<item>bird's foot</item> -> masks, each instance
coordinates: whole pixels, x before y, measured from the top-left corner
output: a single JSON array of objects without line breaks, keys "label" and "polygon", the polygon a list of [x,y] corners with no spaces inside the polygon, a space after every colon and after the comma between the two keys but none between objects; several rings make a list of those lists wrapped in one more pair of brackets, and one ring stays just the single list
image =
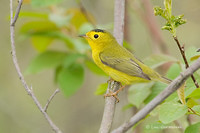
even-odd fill
[{"label": "bird's foot", "polygon": [[104,98],[113,96],[116,100],[117,104],[119,101],[118,95],[117,97],[118,92],[112,92],[110,89],[109,92],[110,93],[104,94]]},{"label": "bird's foot", "polygon": [[119,98],[118,98],[117,94],[125,88],[125,86],[121,86],[117,91],[113,92],[110,90],[109,89],[109,93],[105,94],[104,97],[104,98],[113,96],[113,97],[117,98],[116,99],[117,104],[119,102]]}]

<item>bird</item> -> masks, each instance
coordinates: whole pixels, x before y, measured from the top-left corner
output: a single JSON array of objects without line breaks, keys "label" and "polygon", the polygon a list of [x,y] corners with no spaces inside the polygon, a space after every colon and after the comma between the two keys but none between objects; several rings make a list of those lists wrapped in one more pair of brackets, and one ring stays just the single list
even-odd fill
[{"label": "bird", "polygon": [[[134,56],[135,55],[119,44],[113,35],[109,32],[105,30],[99,29],[93,29],[85,34],[79,36],[86,39],[90,46],[92,51],[92,57],[96,65],[103,70],[106,74],[110,76],[112,80],[122,83],[121,84],[121,88],[115,92],[111,92],[107,94],[103,95],[107,97],[112,96],[114,96],[118,101],[117,95],[126,85],[130,85],[136,83],[140,83],[152,81],[159,81],[164,83],[167,84],[171,83],[171,80],[163,76],[162,76],[157,72],[146,65],[140,60]],[[124,86],[122,86],[123,83]]]}]

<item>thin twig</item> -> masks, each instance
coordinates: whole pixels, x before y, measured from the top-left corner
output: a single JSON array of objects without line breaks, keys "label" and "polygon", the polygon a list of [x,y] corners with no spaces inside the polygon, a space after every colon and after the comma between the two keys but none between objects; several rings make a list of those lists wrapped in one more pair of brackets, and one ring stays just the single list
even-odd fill
[{"label": "thin twig", "polygon": [[[20,3],[18,5],[16,10],[16,13],[15,13],[14,19],[11,21],[11,26],[14,26],[17,20],[17,18],[18,18],[19,14],[20,13],[21,7],[22,6],[23,0],[19,0],[18,2]],[[14,14],[12,13],[12,14]],[[13,15],[11,17],[13,16]]]},{"label": "thin twig", "polygon": [[[125,0],[115,0],[114,17],[114,29],[113,34],[116,39],[121,46],[123,44],[124,28],[124,22],[125,4]],[[105,102],[104,112],[103,115],[101,125],[99,131],[99,133],[109,133],[111,129],[112,124],[115,110],[116,99],[113,97],[106,97]],[[109,85],[108,89],[107,87],[107,93],[109,93],[109,90],[116,91],[118,90],[120,86],[118,82],[113,82],[113,87],[112,89],[112,85]]]},{"label": "thin twig", "polygon": [[[175,35],[175,37],[173,37],[177,44],[180,51],[185,64],[185,68],[188,68],[189,66],[189,64],[185,55],[185,53],[184,46],[180,46],[182,45],[180,44],[178,39]],[[192,73],[191,77],[197,89],[198,87],[199,89],[199,86],[193,74]]]},{"label": "thin twig", "polygon": [[57,88],[55,91],[48,100],[46,104],[47,105],[45,105],[43,110],[46,112],[47,112],[48,107],[50,103],[54,97],[58,92],[60,92],[59,88],[58,90]]},{"label": "thin twig", "polygon": [[[174,39],[179,49],[185,64],[185,68],[188,68],[189,67],[189,63],[188,62],[185,54],[185,50],[184,45],[182,47],[181,44],[180,44],[178,39],[177,36],[173,36]],[[199,86],[193,74],[192,73],[191,77],[197,89],[198,87],[199,89]],[[190,120],[190,115],[188,115],[187,118],[187,120],[190,126],[191,121]],[[193,111],[191,108],[190,111]]]},{"label": "thin twig", "polygon": [[19,77],[24,87],[27,92],[31,97],[38,108],[42,113],[48,122],[49,124],[56,133],[62,133],[59,128],[55,125],[48,115],[43,109],[40,103],[37,99],[35,95],[32,90],[32,86],[30,89],[26,82],[22,73],[21,72],[17,59],[16,52],[14,36],[15,34],[14,35],[15,30],[14,27],[15,29],[15,24],[17,20],[18,16],[20,12],[21,6],[23,2],[23,0],[19,0],[19,2],[14,19],[13,16],[13,0],[10,0],[10,29],[11,45],[12,52],[10,53],[12,53],[12,57],[14,64],[15,67]]},{"label": "thin twig", "polygon": [[83,5],[82,1],[80,1],[79,5],[81,10],[83,14],[86,18],[88,21],[89,22],[94,26],[95,29],[96,27],[96,25],[93,19],[88,13],[84,6]]},{"label": "thin twig", "polygon": [[200,68],[200,58],[199,58],[188,68],[183,72],[174,80],[170,83],[168,87],[163,90],[165,91],[163,91],[151,101],[142,109],[137,113],[128,121],[123,124],[113,131],[111,132],[114,133],[123,133],[130,129],[133,126],[138,122],[144,118],[148,114],[158,105],[174,92],[184,83],[189,76],[190,76],[196,71]]}]

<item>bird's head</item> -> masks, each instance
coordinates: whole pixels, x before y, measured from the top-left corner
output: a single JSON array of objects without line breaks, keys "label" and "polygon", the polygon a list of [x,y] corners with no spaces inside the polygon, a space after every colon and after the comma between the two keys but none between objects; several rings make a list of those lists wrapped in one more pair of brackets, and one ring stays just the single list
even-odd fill
[{"label": "bird's head", "polygon": [[80,35],[80,37],[82,37],[86,39],[91,47],[93,48],[94,47],[105,47],[107,45],[111,44],[112,41],[115,41],[115,38],[108,32],[104,30],[100,29],[96,29],[92,30],[88,32],[84,35]]}]

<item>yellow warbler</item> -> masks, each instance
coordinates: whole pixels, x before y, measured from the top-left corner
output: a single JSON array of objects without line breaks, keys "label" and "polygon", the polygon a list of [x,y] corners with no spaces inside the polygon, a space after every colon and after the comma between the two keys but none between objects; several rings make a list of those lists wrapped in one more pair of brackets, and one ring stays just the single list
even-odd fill
[{"label": "yellow warbler", "polygon": [[[144,64],[139,60],[130,52],[122,46],[118,44],[118,43],[114,37],[108,32],[104,30],[99,29],[95,29],[93,30],[88,32],[84,35],[81,35],[81,37],[84,37],[88,42],[91,47],[92,51],[92,56],[94,61],[97,65],[99,67],[106,73],[114,80],[126,85],[129,85],[135,83],[143,82],[147,82],[151,80],[156,81],[160,81],[164,83],[168,84],[172,81],[162,76],[152,69]],[[106,94],[106,96],[115,96],[116,98],[116,94],[125,87],[121,87],[117,92]]]}]

